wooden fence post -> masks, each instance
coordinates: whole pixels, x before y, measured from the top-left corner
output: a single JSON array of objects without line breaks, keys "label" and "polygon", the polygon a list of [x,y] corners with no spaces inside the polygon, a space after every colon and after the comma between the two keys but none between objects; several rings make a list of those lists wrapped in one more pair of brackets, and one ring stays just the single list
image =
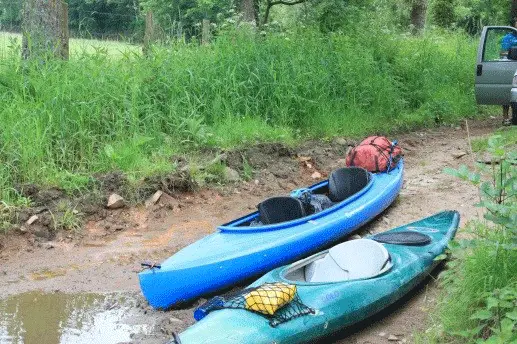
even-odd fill
[{"label": "wooden fence post", "polygon": [[22,46],[22,58],[26,59],[34,57],[45,59],[52,57],[59,57],[67,60],[69,56],[68,6],[68,5],[60,0],[25,0],[23,11],[22,29],[23,33]]},{"label": "wooden fence post", "polygon": [[145,27],[144,42],[142,50],[144,55],[148,55],[154,36],[154,30],[153,15],[151,11],[148,11],[146,14],[145,23]]},{"label": "wooden fence post", "polygon": [[210,41],[210,21],[207,19],[203,19],[202,24],[202,36],[201,43],[204,45],[209,43]]}]

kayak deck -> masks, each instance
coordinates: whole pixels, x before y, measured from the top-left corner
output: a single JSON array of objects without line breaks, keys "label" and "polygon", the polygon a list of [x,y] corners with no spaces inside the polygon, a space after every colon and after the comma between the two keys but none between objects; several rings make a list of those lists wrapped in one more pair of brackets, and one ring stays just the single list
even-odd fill
[{"label": "kayak deck", "polygon": [[417,285],[439,263],[433,259],[443,252],[449,242],[454,236],[459,224],[459,214],[454,211],[446,211],[402,227],[395,228],[390,232],[398,232],[408,230],[423,232],[432,238],[431,243],[420,246],[381,244],[389,252],[391,267],[375,277],[320,283],[311,283],[299,278],[293,278],[293,271],[302,269],[319,257],[328,253],[328,250],[292,264],[273,270],[249,286],[255,287],[268,283],[284,282],[296,286],[298,295],[305,305],[315,310],[314,314],[305,315],[291,320],[273,328],[265,317],[242,309],[225,309],[213,312],[184,332],[180,336],[182,344],[197,343],[298,343],[311,341],[344,328],[362,320],[380,311],[399,299]]}]

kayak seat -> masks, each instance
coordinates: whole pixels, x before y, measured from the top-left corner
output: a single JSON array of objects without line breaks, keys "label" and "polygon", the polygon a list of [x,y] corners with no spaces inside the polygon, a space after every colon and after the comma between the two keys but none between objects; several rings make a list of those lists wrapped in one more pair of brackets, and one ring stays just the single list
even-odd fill
[{"label": "kayak seat", "polygon": [[348,241],[332,247],[324,257],[312,262],[305,267],[305,280],[308,282],[334,282],[348,280],[372,278],[388,270],[391,266],[389,254],[385,247],[374,240],[366,239],[358,239],[356,240]]},{"label": "kayak seat", "polygon": [[367,170],[359,167],[344,167],[336,170],[332,172],[329,178],[329,197],[332,202],[341,202],[364,188],[369,183],[370,176]]},{"label": "kayak seat", "polygon": [[261,202],[258,206],[259,216],[260,220],[264,225],[277,223],[294,220],[306,216],[306,213],[302,202],[298,199],[291,197],[273,197]]}]

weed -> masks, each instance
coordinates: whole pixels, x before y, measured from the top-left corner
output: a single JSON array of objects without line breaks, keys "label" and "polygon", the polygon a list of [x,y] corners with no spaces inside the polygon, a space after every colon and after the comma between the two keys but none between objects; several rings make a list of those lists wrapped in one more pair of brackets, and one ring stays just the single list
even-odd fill
[{"label": "weed", "polygon": [[494,162],[491,167],[479,166],[477,170],[471,171],[463,165],[458,170],[448,169],[447,172],[471,183],[479,188],[480,202],[476,205],[485,209],[484,222],[471,222],[465,231],[471,239],[457,240],[450,244],[453,259],[447,265],[449,269],[441,275],[444,293],[438,308],[435,325],[422,337],[429,342],[438,343],[514,343],[517,339],[517,305],[516,301],[517,285],[517,152],[504,150],[508,143],[508,139],[500,135],[496,135],[489,138],[486,142],[488,152],[493,156]]},{"label": "weed", "polygon": [[6,203],[2,201],[1,203],[0,201],[0,232],[1,232],[5,234],[6,233],[12,228],[14,220],[14,207],[10,206]]},{"label": "weed", "polygon": [[253,170],[252,166],[248,163],[247,159],[243,156],[242,157],[242,176],[245,181],[250,181],[253,177]]},{"label": "weed", "polygon": [[80,218],[80,213],[67,201],[60,201],[56,206],[55,213],[50,212],[54,226],[54,230],[57,231],[61,230],[70,231],[75,233],[79,233],[82,225],[82,222]]}]

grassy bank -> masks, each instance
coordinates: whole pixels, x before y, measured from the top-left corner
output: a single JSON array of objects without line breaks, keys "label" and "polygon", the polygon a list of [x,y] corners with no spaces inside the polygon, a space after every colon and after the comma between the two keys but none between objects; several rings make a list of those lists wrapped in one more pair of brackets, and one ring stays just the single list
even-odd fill
[{"label": "grassy bank", "polygon": [[517,153],[514,148],[515,138],[510,135],[496,135],[486,141],[486,148],[498,163],[488,168],[481,167],[476,171],[469,171],[464,167],[452,173],[480,187],[480,205],[485,213],[484,220],[470,223],[464,230],[468,235],[469,239],[458,240],[451,245],[452,260],[447,264],[448,270],[442,275],[441,285],[443,289],[438,307],[434,314],[433,327],[420,337],[422,343],[481,343],[504,344],[517,342],[517,169],[515,165],[517,161]]},{"label": "grassy bank", "polygon": [[451,122],[475,113],[472,82],[476,41],[460,34],[438,33],[417,37],[391,33],[358,31],[353,34],[323,35],[313,29],[289,34],[272,34],[262,38],[245,32],[228,32],[210,46],[178,45],[156,48],[150,58],[144,58],[134,53],[124,53],[115,58],[105,49],[73,55],[71,61],[22,66],[15,48],[0,63],[0,198],[6,200],[14,197],[13,186],[20,183],[32,182],[63,187],[70,191],[89,186],[91,175],[117,169],[127,172],[134,179],[171,170],[170,155],[207,147],[228,147],[262,141],[291,141],[306,137],[359,136]]}]

